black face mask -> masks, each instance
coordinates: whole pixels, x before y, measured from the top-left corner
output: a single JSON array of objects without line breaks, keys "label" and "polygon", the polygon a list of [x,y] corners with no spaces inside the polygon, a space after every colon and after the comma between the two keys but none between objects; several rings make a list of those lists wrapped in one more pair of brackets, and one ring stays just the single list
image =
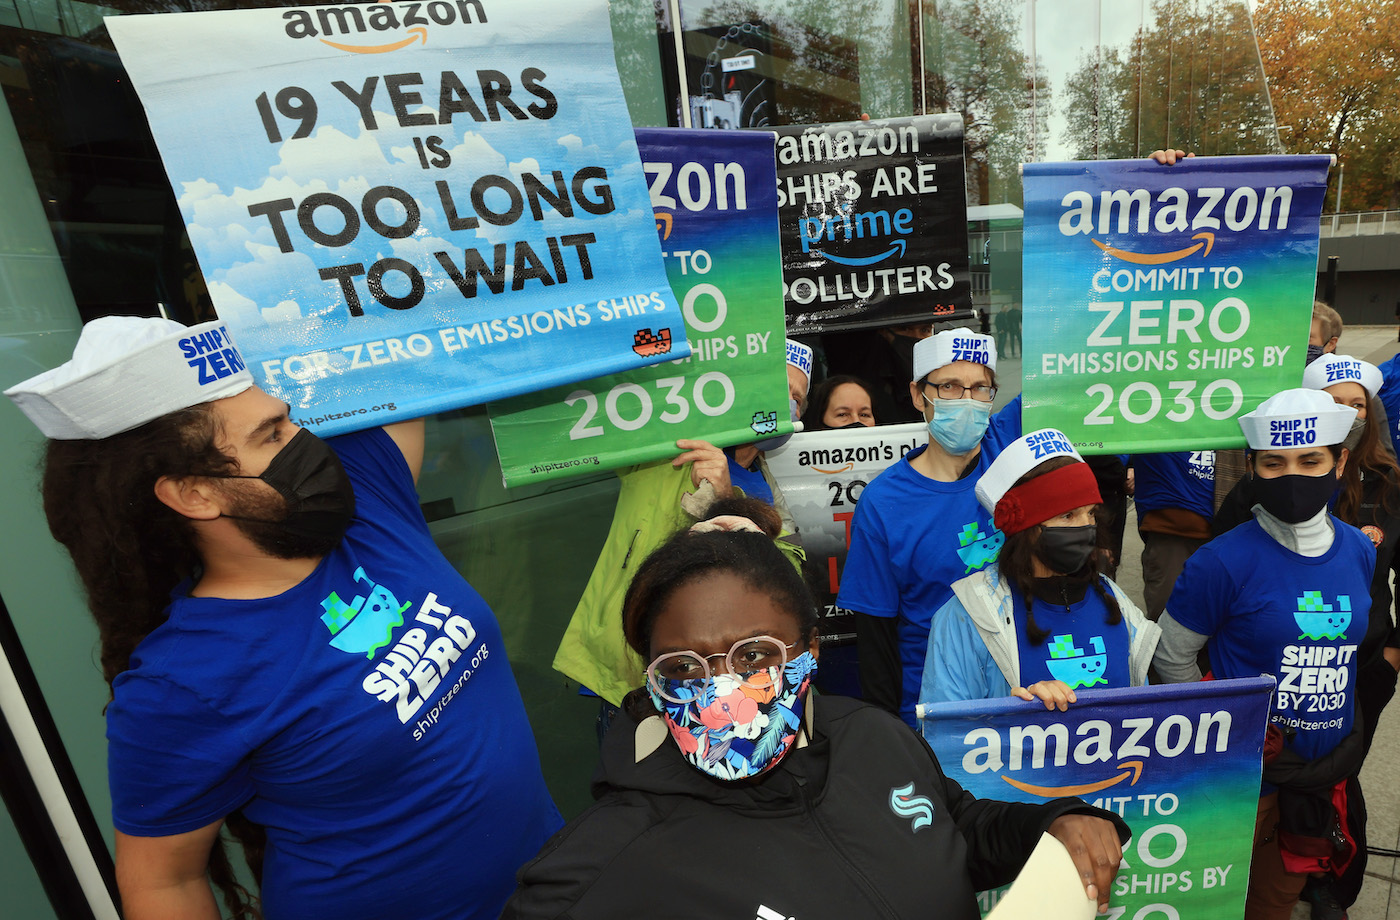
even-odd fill
[{"label": "black face mask", "polygon": [[1096,547],[1097,535],[1097,525],[1061,527],[1043,527],[1036,546],[1036,554],[1047,567],[1057,574],[1071,575],[1080,571],[1089,560]]},{"label": "black face mask", "polygon": [[1255,475],[1252,482],[1253,494],[1258,504],[1280,521],[1291,524],[1299,523],[1310,519],[1323,509],[1341,484],[1334,470],[1318,476],[1291,474],[1266,479]]},{"label": "black face mask", "polygon": [[837,426],[834,430],[840,430],[855,429],[869,427],[858,421],[855,421],[841,426]]},{"label": "black face mask", "polygon": [[1323,346],[1313,345],[1309,344],[1306,349],[1305,362],[1305,366],[1311,363],[1321,356],[1324,352]]},{"label": "black face mask", "polygon": [[354,514],[355,502],[352,486],[338,458],[328,444],[303,428],[283,447],[259,476],[228,475],[218,478],[259,479],[271,486],[283,499],[285,510],[281,517],[272,518],[227,514],[223,516],[255,526],[243,528],[245,533],[265,551],[282,558],[307,558],[325,555],[340,543]]}]

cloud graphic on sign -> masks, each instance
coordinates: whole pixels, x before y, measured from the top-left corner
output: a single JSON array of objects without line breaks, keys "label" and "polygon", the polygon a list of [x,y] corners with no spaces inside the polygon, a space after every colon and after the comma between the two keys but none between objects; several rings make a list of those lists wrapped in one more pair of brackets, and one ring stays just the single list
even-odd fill
[{"label": "cloud graphic on sign", "polygon": [[257,324],[263,321],[257,303],[242,295],[222,281],[209,281],[207,287],[218,316],[225,321],[241,325]]},{"label": "cloud graphic on sign", "polygon": [[[321,268],[357,263],[367,266],[390,255],[411,262],[424,274],[430,286],[427,303],[438,293],[458,295],[435,255],[445,251],[461,266],[463,246],[477,248],[489,266],[494,263],[494,245],[529,239],[539,259],[553,270],[543,237],[586,231],[586,223],[600,219],[575,205],[572,220],[545,205],[542,220],[535,221],[527,206],[521,218],[507,227],[480,221],[477,228],[448,234],[445,214],[433,182],[447,182],[459,217],[472,216],[471,184],[479,175],[507,175],[520,187],[524,173],[540,174],[549,188],[551,171],[561,171],[571,200],[573,175],[584,166],[607,162],[599,148],[570,133],[558,139],[558,147],[543,163],[532,154],[513,158],[497,149],[480,133],[468,130],[458,135],[454,125],[402,128],[394,114],[375,112],[378,127],[370,132],[360,120],[349,130],[323,124],[310,137],[284,142],[257,187],[227,190],[205,177],[181,184],[179,203],[220,315],[251,324],[311,319],[345,311],[339,283],[319,278]],[[363,225],[355,239],[345,246],[331,247],[311,242],[298,226],[295,208],[280,212],[296,252],[281,252],[269,217],[249,215],[248,207],[286,199],[299,203],[315,193],[333,193],[358,207],[371,187],[403,178],[406,165],[414,171],[421,224],[410,238],[388,240]],[[413,138],[437,133],[451,157],[451,168],[422,172]],[[343,218],[330,207],[320,207],[314,215],[318,229],[332,235],[343,227]],[[384,222],[396,226],[406,217],[402,204],[386,198],[375,209]],[[506,209],[506,192],[496,189],[486,197],[494,209]],[[390,272],[385,283],[396,293],[407,282],[401,274]],[[370,300],[362,276],[354,280],[363,304]],[[513,245],[506,251],[506,284],[512,275]],[[628,220],[649,221],[649,213],[629,211]],[[564,246],[566,264],[577,267],[573,252]],[[602,180],[587,183],[591,199]],[[605,180],[616,189],[617,171]],[[606,216],[610,221],[623,217],[617,212]]]},{"label": "cloud graphic on sign", "polygon": [[[318,278],[316,265],[308,256],[301,253],[283,254],[274,246],[262,246],[254,244],[250,246],[252,258],[227,270],[221,280],[210,282],[209,287],[219,316],[227,318],[225,303],[244,321],[253,324],[311,317],[344,309],[338,286],[331,282],[323,282]],[[278,308],[256,310],[250,314],[244,304],[253,302],[278,303]],[[301,305],[297,316],[289,316],[283,305],[289,301]],[[312,279],[316,284],[308,285],[305,279]]]},{"label": "cloud graphic on sign", "polygon": [[288,300],[280,302],[275,308],[264,308],[261,312],[264,319],[270,323],[285,322],[302,319],[301,309],[295,301]]}]

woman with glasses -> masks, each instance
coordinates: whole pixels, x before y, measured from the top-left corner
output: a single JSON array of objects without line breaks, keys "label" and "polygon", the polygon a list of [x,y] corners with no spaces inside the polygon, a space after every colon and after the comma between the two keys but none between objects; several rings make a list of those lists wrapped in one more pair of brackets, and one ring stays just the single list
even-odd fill
[{"label": "woman with glasses", "polygon": [[1061,431],[1043,428],[1015,441],[1000,454],[976,485],[976,495],[1006,538],[997,563],[953,583],[953,597],[934,615],[920,702],[980,699],[1013,695],[1064,711],[1079,689],[1143,686],[1160,632],[1111,580],[1099,573],[1101,530],[1095,514],[1102,501],[1093,473]]},{"label": "woman with glasses", "polygon": [[1004,538],[974,494],[974,485],[1004,445],[1021,434],[1020,397],[995,416],[990,412],[997,390],[995,374],[996,353],[992,337],[961,329],[943,331],[919,342],[914,349],[914,378],[908,387],[914,407],[922,413],[929,430],[928,445],[911,451],[876,477],[862,493],[852,524],[850,543],[837,601],[838,606],[855,612],[862,698],[899,715],[912,727],[933,616],[951,597],[953,583],[996,562]]},{"label": "woman with glasses", "polygon": [[733,531],[678,534],[641,563],[627,593],[622,613],[626,640],[647,664],[604,744],[594,790],[599,802],[555,836],[519,874],[519,885],[502,918],[767,918],[814,920],[859,917],[976,919],[975,891],[1010,882],[1044,830],[1065,841],[1091,897],[1105,906],[1128,829],[1116,817],[1069,798],[1035,805],[976,800],[943,775],[929,746],[887,713],[849,699],[808,693],[819,655],[815,604],[805,584],[766,534]]}]

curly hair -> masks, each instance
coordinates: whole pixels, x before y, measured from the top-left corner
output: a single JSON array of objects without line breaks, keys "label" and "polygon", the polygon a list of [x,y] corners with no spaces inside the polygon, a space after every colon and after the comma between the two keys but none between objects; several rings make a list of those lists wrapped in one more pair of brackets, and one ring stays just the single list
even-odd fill
[{"label": "curly hair", "polygon": [[[718,532],[696,533],[681,531],[651,553],[638,568],[624,598],[622,614],[624,636],[629,646],[645,661],[648,657],[653,626],[672,596],[679,589],[709,575],[722,573],[736,576],[747,586],[768,596],[781,609],[792,614],[799,625],[800,645],[809,644],[818,626],[816,603],[804,579],[768,535],[750,532]],[[623,707],[636,721],[655,712],[642,689],[632,691],[624,700]]]},{"label": "curly hair", "polygon": [[[43,504],[51,534],[71,555],[99,631],[101,664],[108,686],[130,666],[130,658],[139,643],[166,620],[170,594],[182,580],[198,576],[201,566],[190,521],[159,501],[154,489],[161,477],[216,475],[236,471],[237,462],[217,447],[221,428],[211,403],[171,412],[132,430],[99,440],[50,440],[45,454],[42,487]],[[260,918],[257,899],[238,883],[221,838],[210,852],[209,873],[234,918]],[[266,836],[263,828],[235,812],[226,818],[226,826],[240,841],[258,882]]]}]

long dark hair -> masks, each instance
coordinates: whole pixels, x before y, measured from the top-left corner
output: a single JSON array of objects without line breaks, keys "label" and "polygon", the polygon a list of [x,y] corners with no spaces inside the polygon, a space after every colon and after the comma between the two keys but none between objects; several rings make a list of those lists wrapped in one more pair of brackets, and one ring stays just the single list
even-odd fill
[{"label": "long dark hair", "polygon": [[1358,527],[1371,522],[1359,520],[1363,494],[1362,471],[1381,480],[1381,505],[1383,513],[1394,513],[1400,501],[1395,484],[1400,477],[1400,467],[1380,440],[1379,426],[1375,422],[1375,406],[1379,401],[1368,396],[1369,408],[1360,440],[1342,475],[1342,489],[1335,508],[1336,516],[1347,523]]},{"label": "long dark hair", "polygon": [[[807,412],[803,419],[804,430],[826,430],[831,427],[823,420],[833,393],[839,387],[846,384],[853,384],[863,389],[872,405],[872,417],[874,412],[874,398],[875,388],[860,377],[847,374],[842,374],[827,378],[818,386],[809,402]],[[874,420],[878,424],[878,417]]]},{"label": "long dark hair", "polygon": [[[778,607],[794,615],[800,628],[799,646],[809,644],[819,622],[813,595],[795,567],[766,534],[747,532],[718,532],[696,533],[681,531],[650,554],[638,568],[624,598],[622,614],[624,636],[628,644],[645,662],[649,656],[652,631],[656,620],[676,590],[699,579],[715,573],[733,574],[753,589],[769,596]],[[622,706],[636,722],[656,713],[643,688],[629,692]]]},{"label": "long dark hair", "polygon": [[[45,454],[42,493],[44,509],[52,536],[70,552],[99,631],[102,672],[109,685],[130,666],[130,657],[140,642],[165,621],[171,592],[183,579],[196,576],[201,566],[190,521],[160,502],[154,491],[159,478],[235,473],[238,464],[217,447],[220,426],[210,403],[166,414],[133,430],[99,440],[50,440]],[[209,874],[234,918],[261,918],[256,898],[238,883],[221,838],[210,852]],[[260,884],[265,831],[236,812],[226,818],[225,825],[243,844],[248,862]]]},{"label": "long dark hair", "polygon": [[[1027,637],[1032,645],[1042,645],[1049,636],[1049,631],[1040,628],[1034,618],[1033,609],[1034,557],[1043,525],[1038,524],[1019,532],[1008,535],[998,557],[998,569],[1012,588],[1014,604],[1017,594],[1024,605],[1027,625]],[[1087,563],[1088,584],[1102,600],[1108,611],[1105,623],[1116,626],[1122,619],[1122,611],[1112,592],[1105,588],[1099,567],[1100,551],[1109,546],[1107,529],[1108,517],[1099,505],[1095,510],[1097,529],[1097,548]],[[1017,480],[1013,487],[1022,485],[1050,472],[1080,461],[1063,456],[1050,459],[1033,468]]]}]

